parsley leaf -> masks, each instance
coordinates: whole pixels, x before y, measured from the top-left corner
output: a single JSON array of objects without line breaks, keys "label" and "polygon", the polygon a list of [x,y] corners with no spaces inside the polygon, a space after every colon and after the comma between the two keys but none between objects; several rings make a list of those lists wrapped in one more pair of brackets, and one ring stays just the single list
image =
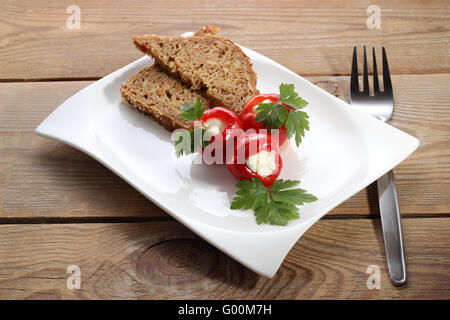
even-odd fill
[{"label": "parsley leaf", "polygon": [[200,127],[195,127],[197,128],[192,128],[188,130],[182,130],[174,132],[175,147],[175,151],[177,158],[183,155],[187,155],[198,151],[198,148],[201,142],[202,147],[207,147],[210,143],[206,130]]},{"label": "parsley leaf", "polygon": [[184,155],[182,154],[187,155],[191,153],[195,152],[194,133],[194,129],[190,129],[188,130],[178,131],[174,133],[175,143],[175,152],[177,157]]},{"label": "parsley leaf", "polygon": [[300,184],[300,181],[290,180],[284,180],[280,179],[275,181],[271,189],[266,188],[258,178],[252,178],[252,181],[246,180],[241,181],[236,185],[239,189],[231,204],[231,209],[235,210],[240,209],[247,210],[251,208],[254,212],[257,224],[265,223],[284,226],[292,219],[298,219],[299,213],[298,205],[303,205],[304,203],[316,201],[317,197],[300,188],[291,189]]},{"label": "parsley leaf", "polygon": [[301,144],[302,139],[305,135],[305,131],[309,131],[309,125],[308,116],[305,112],[298,110],[290,110],[287,120],[285,124],[287,136],[290,138],[295,134],[295,139],[297,147]]},{"label": "parsley leaf", "polygon": [[243,180],[237,183],[237,187],[241,189],[235,193],[238,196],[235,196],[231,204],[231,209],[242,209],[246,210],[255,208],[265,204],[268,200],[268,193],[266,188],[259,179],[255,178],[251,181],[247,180]]},{"label": "parsley leaf", "polygon": [[262,206],[255,210],[255,215],[257,224],[266,223],[273,225],[286,226],[289,220],[300,218],[299,217],[298,208],[294,205],[286,203],[278,202],[270,202],[263,206]]},{"label": "parsley leaf", "polygon": [[308,102],[299,97],[297,92],[295,92],[295,88],[293,84],[284,84],[282,83],[279,88],[280,92],[280,102],[285,104],[291,107],[296,109],[300,109],[306,107],[308,104]]},{"label": "parsley leaf", "polygon": [[181,107],[181,111],[180,116],[187,121],[192,121],[199,120],[202,116],[206,109],[207,108],[203,105],[201,100],[197,97],[195,101],[196,102],[192,102],[184,103]]},{"label": "parsley leaf", "polygon": [[269,129],[278,129],[282,127],[286,120],[288,116],[289,111],[283,106],[277,103],[263,103],[258,105],[256,109],[257,113],[256,122],[263,122],[263,127]]},{"label": "parsley leaf", "polygon": [[[309,125],[308,116],[306,112],[300,110],[308,105],[308,102],[299,97],[293,84],[286,84],[282,83],[279,88],[280,94],[280,99],[278,103],[265,103],[259,104],[256,108],[257,113],[256,122],[263,122],[263,127],[269,130],[274,129],[280,129],[284,124],[288,138],[295,136],[296,145],[299,146],[302,140],[305,135],[305,131],[309,131]],[[288,110],[287,106],[293,108]]]},{"label": "parsley leaf", "polygon": [[279,179],[275,181],[274,182],[272,186],[272,191],[274,192],[279,191],[283,189],[287,189],[292,188],[298,185],[299,185],[300,181],[296,180],[285,180]]}]

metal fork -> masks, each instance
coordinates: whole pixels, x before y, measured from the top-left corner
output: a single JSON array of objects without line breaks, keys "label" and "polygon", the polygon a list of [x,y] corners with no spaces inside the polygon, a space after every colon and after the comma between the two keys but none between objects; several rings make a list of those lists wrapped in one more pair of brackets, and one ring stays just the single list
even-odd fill
[{"label": "metal fork", "polygon": [[[401,286],[405,284],[407,280],[401,220],[396,188],[393,172],[390,171],[377,180],[377,184],[380,212],[384,241],[389,272],[392,283],[396,286]],[[364,46],[363,90],[364,91],[360,91],[359,86],[357,56],[357,51],[355,46],[353,52],[350,91],[351,103],[352,107],[356,107],[385,122],[389,120],[392,116],[394,103],[392,86],[386,54],[385,47],[382,48],[383,80],[383,91],[380,92],[377,66],[376,61],[375,48],[372,48],[373,62],[373,96],[370,95],[368,70],[367,65],[366,47]]]}]

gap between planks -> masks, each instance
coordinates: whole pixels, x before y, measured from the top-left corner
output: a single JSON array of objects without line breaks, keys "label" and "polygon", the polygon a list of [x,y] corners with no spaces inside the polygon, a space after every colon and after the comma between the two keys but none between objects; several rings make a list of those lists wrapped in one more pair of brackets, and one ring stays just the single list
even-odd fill
[{"label": "gap between planks", "polygon": [[[97,81],[109,75],[106,75],[102,77],[65,77],[43,78],[4,78],[0,79],[0,83],[5,83],[40,82],[65,82],[88,81]],[[321,74],[311,74],[303,73],[298,75],[304,78],[313,77],[350,77],[350,73]],[[391,76],[414,76],[421,75],[425,76],[430,75],[435,75],[448,74],[448,72],[432,72],[428,73],[391,73]],[[373,75],[370,71],[369,73],[369,77]],[[381,76],[381,73],[378,74]]]},{"label": "gap between planks", "polygon": [[[43,217],[5,218],[0,218],[0,225],[20,225],[24,224],[28,225],[35,224],[70,224],[93,223],[137,223],[152,222],[173,221],[177,220],[169,216],[162,216],[160,217],[67,217],[57,217],[53,218]],[[321,218],[321,220],[361,220],[365,219],[374,220],[379,219],[380,215],[367,215],[345,214],[335,214],[333,215],[327,215]],[[413,214],[406,214],[402,215],[402,219],[412,219],[416,218],[420,219],[427,218],[450,218],[448,214],[419,214],[415,213]]]}]

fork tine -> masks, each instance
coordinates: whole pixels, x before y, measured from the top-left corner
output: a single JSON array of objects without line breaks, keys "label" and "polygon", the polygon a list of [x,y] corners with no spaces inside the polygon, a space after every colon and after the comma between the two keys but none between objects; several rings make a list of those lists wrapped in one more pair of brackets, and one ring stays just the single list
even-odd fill
[{"label": "fork tine", "polygon": [[364,86],[363,91],[365,95],[370,95],[369,90],[368,70],[367,61],[366,50],[366,46],[364,46],[364,60],[363,77],[363,82]]},{"label": "fork tine", "polygon": [[353,49],[352,65],[351,76],[350,91],[351,95],[355,95],[359,94],[360,90],[359,89],[358,70],[357,57],[357,50],[355,45]]},{"label": "fork tine", "polygon": [[378,73],[376,60],[375,49],[376,48],[372,47],[373,65],[373,76],[374,94],[380,92],[379,88]]},{"label": "fork tine", "polygon": [[391,80],[388,63],[385,49],[383,46],[382,51],[383,73],[383,78],[384,92],[392,95],[392,85]]}]

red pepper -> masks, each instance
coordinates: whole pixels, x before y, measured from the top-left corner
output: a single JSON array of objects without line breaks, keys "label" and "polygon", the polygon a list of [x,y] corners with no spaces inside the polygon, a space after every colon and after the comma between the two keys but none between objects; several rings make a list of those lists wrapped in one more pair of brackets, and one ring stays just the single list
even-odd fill
[{"label": "red pepper", "polygon": [[[240,180],[244,180],[245,179],[250,180],[254,177],[258,178],[265,186],[271,186],[279,175],[282,168],[282,160],[280,154],[279,145],[275,143],[272,143],[272,136],[267,134],[259,133],[246,133],[238,137],[234,154],[232,158],[228,159],[227,163],[227,167],[234,176]],[[262,151],[267,151],[274,154],[275,162],[275,168],[270,175],[262,176],[250,169],[247,165],[246,161],[249,157],[259,153]]]},{"label": "red pepper", "polygon": [[[245,131],[251,128],[256,130],[257,132],[261,129],[263,129],[263,122],[256,122],[256,113],[255,108],[265,100],[269,100],[272,102],[279,102],[279,94],[262,94],[253,97],[246,103],[241,113],[241,118],[243,125]],[[279,145],[282,146],[288,139],[285,126],[283,125],[279,130]],[[284,104],[283,104],[288,110],[293,108]],[[269,128],[268,130],[269,134],[270,132]]]},{"label": "red pepper", "polygon": [[[225,128],[218,134],[211,138],[210,143],[214,142],[219,134],[222,136],[223,150],[222,155],[223,153],[222,163],[225,163],[226,155],[226,141],[235,136],[234,134],[239,130],[243,132],[242,123],[239,117],[232,111],[226,108],[222,107],[215,107],[206,110],[203,114],[200,120],[194,122],[193,126],[195,127],[199,125],[200,123],[204,124],[211,119],[216,119],[221,121],[225,124]],[[215,155],[215,150],[212,150],[211,155],[213,158]]]}]

